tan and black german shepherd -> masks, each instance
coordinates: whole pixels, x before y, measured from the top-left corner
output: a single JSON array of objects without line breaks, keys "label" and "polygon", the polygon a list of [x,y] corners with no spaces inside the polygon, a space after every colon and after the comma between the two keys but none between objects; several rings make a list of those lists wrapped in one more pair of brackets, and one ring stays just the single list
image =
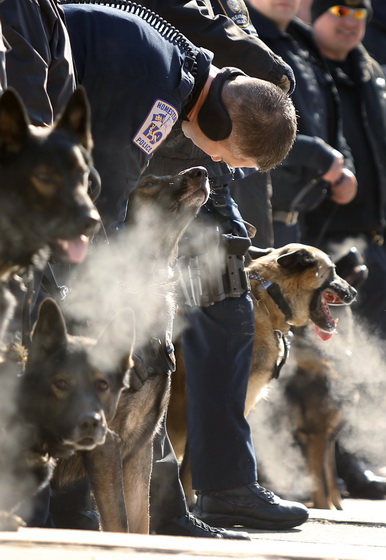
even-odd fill
[{"label": "tan and black german shepherd", "polygon": [[[178,240],[209,196],[209,184],[206,170],[202,166],[186,170],[175,176],[161,177],[150,176],[143,178],[130,199],[129,211],[127,221],[127,239],[119,246],[124,255],[125,248],[142,247],[141,251],[134,259],[132,251],[130,266],[140,283],[121,299],[134,310],[136,326],[136,343],[133,356],[134,366],[130,374],[128,386],[121,393],[116,414],[109,424],[109,430],[105,443],[90,451],[81,453],[70,459],[60,461],[54,473],[54,483],[60,488],[87,472],[100,515],[102,529],[109,531],[147,533],[149,529],[149,492],[152,463],[152,448],[154,436],[166,410],[170,389],[170,374],[174,367],[174,357],[171,338],[175,305],[175,288],[176,280],[173,276],[173,265],[177,255]],[[151,310],[149,319],[149,301]],[[146,242],[143,248],[143,238]]]},{"label": "tan and black german shepherd", "polygon": [[[254,351],[244,414],[248,415],[259,400],[265,395],[271,380],[278,377],[285,360],[289,347],[286,337],[291,328],[312,325],[319,337],[325,340],[332,336],[336,328],[336,322],[333,318],[329,308],[330,304],[341,305],[349,305],[355,298],[357,291],[336,273],[335,266],[327,254],[316,248],[300,244],[290,244],[278,249],[259,251],[251,247],[250,254],[252,258],[257,257],[247,267],[254,307],[255,327],[255,338]],[[181,413],[185,389],[180,377],[183,372],[182,358],[178,353],[177,370],[173,377],[172,395],[168,411],[168,431],[174,447],[179,453],[184,449],[186,438],[184,419]],[[311,449],[312,436],[309,438],[307,454],[309,461],[309,468],[315,476],[316,485],[319,489],[324,483],[326,475],[320,472],[326,465],[326,457],[332,453],[331,432],[335,433],[340,416],[337,408],[333,406],[334,412],[316,446]],[[195,502],[191,490],[189,469],[185,467],[182,476],[186,493],[190,502]],[[305,431],[304,422],[300,417],[300,409],[297,429]],[[314,401],[311,406],[315,408],[315,416],[318,412]]]},{"label": "tan and black german shepherd", "polygon": [[298,244],[291,244],[271,251],[266,255],[259,257],[247,267],[254,304],[255,328],[255,346],[245,410],[247,415],[259,399],[271,380],[278,376],[282,358],[285,354],[285,337],[292,327],[303,327],[311,324],[317,335],[323,340],[331,339],[336,329],[336,323],[330,312],[329,305],[347,305],[352,303],[356,296],[356,290],[336,273],[335,265],[326,253],[314,247]]}]

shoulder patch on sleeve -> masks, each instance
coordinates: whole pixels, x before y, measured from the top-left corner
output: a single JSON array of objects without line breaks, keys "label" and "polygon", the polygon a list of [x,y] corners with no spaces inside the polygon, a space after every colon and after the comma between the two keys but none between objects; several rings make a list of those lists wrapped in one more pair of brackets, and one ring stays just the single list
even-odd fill
[{"label": "shoulder patch on sleeve", "polygon": [[132,139],[133,143],[138,146],[141,150],[147,154],[151,154],[169,134],[172,128],[177,121],[179,116],[177,110],[170,104],[160,99],[156,99],[146,118]]},{"label": "shoulder patch on sleeve", "polygon": [[249,14],[246,4],[243,0],[218,0],[222,10],[226,16],[230,18],[236,25],[242,28],[244,27],[248,27],[250,23]]}]

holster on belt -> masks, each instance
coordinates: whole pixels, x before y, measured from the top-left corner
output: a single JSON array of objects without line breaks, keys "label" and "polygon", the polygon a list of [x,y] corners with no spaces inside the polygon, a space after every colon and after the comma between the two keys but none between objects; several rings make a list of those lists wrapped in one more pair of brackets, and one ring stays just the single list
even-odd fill
[{"label": "holster on belt", "polygon": [[202,229],[199,242],[195,236],[193,245],[186,238],[180,242],[179,253],[180,285],[185,305],[193,306],[210,306],[229,297],[239,297],[249,290],[249,282],[244,268],[245,262],[245,255],[251,243],[249,238],[235,236],[231,234],[222,234],[218,228],[209,227]]}]

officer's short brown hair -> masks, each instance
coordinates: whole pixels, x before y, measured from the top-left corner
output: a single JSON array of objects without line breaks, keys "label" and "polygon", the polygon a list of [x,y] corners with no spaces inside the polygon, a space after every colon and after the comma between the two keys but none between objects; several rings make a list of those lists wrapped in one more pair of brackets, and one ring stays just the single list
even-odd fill
[{"label": "officer's short brown hair", "polygon": [[257,78],[239,77],[237,79],[227,83],[222,92],[224,102],[232,120],[232,133],[226,141],[229,149],[235,156],[254,161],[261,171],[267,171],[275,167],[285,158],[292,146],[296,135],[297,123],[295,108],[290,98],[278,87],[269,82]]}]

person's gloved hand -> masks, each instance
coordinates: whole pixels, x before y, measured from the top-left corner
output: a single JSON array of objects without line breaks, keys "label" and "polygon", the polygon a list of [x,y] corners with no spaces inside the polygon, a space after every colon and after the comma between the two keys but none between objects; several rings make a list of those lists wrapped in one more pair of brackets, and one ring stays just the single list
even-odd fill
[{"label": "person's gloved hand", "polygon": [[338,204],[347,204],[353,200],[356,195],[357,191],[357,181],[355,176],[348,168],[343,168],[342,173],[338,180],[332,182],[330,187],[331,191],[331,199]]},{"label": "person's gloved hand", "polygon": [[280,81],[277,85],[286,93],[289,95],[291,95],[295,89],[296,85],[296,79],[294,73],[292,69],[289,65],[285,64],[284,65],[284,72],[282,77]]}]

